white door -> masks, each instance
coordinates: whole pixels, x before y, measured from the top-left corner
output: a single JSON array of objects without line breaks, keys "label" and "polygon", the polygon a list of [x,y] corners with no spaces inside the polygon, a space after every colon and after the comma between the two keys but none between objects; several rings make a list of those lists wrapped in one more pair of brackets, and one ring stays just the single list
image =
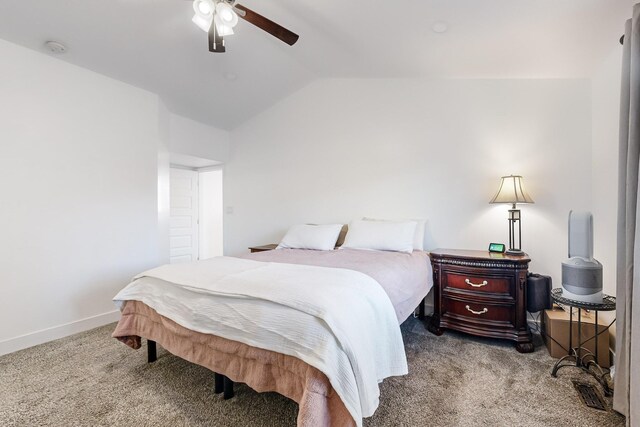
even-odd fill
[{"label": "white door", "polygon": [[223,255],[223,173],[222,169],[215,169],[213,170],[199,171],[199,203],[200,207],[199,218],[199,252],[200,260]]},{"label": "white door", "polygon": [[171,168],[170,181],[170,263],[190,262],[199,259],[198,232],[198,215],[199,211],[198,204],[198,173],[195,171]]}]

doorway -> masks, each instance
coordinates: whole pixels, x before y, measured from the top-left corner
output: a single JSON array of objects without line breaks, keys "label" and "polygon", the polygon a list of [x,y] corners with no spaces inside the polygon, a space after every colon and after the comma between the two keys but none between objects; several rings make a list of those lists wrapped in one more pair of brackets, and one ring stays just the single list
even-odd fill
[{"label": "doorway", "polygon": [[170,172],[170,215],[169,238],[170,263],[178,263],[189,262],[223,255],[223,173],[221,167],[214,167],[202,168],[197,170],[172,166]]}]

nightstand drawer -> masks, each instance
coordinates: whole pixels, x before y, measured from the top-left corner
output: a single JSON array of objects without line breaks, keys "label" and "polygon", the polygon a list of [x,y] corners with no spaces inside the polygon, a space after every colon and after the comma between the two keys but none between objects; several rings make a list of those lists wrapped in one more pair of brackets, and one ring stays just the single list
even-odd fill
[{"label": "nightstand drawer", "polygon": [[513,299],[515,296],[511,278],[502,276],[497,278],[486,274],[472,274],[464,272],[456,272],[444,271],[442,281],[443,291],[451,291],[462,290],[467,292],[480,293],[484,294],[487,293],[493,294],[496,296],[508,296]]},{"label": "nightstand drawer", "polygon": [[468,301],[448,298],[443,298],[442,303],[442,316],[444,319],[449,318],[455,319],[460,321],[482,325],[492,325],[492,327],[499,327],[512,328],[515,324],[515,311],[512,305],[489,304],[485,302]]}]

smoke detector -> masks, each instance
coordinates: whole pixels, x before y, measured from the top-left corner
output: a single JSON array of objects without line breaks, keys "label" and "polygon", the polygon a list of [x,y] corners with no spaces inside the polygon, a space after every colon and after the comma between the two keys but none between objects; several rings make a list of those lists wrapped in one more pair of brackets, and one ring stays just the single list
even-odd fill
[{"label": "smoke detector", "polygon": [[63,44],[59,42],[55,41],[48,41],[43,45],[51,52],[55,54],[62,54],[66,52],[67,51],[67,47]]}]

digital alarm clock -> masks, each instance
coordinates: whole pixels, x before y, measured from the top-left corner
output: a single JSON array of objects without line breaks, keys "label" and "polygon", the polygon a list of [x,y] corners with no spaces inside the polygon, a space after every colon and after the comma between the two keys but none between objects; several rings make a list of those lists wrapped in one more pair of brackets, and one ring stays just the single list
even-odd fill
[{"label": "digital alarm clock", "polygon": [[489,252],[500,253],[504,253],[506,249],[505,244],[499,243],[490,243],[489,246]]}]

